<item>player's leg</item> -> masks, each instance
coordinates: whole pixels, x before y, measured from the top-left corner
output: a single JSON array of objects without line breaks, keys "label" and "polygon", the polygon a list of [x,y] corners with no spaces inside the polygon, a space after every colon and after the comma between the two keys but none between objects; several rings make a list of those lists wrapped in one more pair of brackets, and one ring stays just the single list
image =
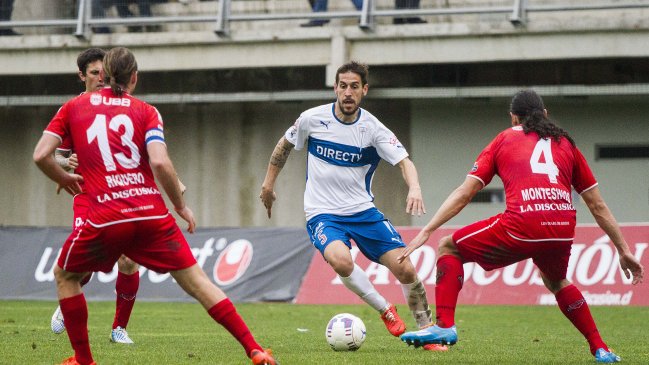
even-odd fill
[{"label": "player's leg", "polygon": [[[405,331],[405,325],[396,312],[396,307],[390,303],[381,295],[377,291],[367,275],[359,266],[354,263],[349,247],[341,240],[334,240],[328,242],[322,252],[323,256],[326,261],[338,275],[344,285],[370,306],[379,312],[388,330],[392,335],[397,336]],[[330,233],[327,237],[334,236]],[[327,230],[325,229],[325,235],[327,235]]]},{"label": "player's leg", "polygon": [[[400,264],[397,260],[404,248],[398,248],[387,252],[381,256],[380,262],[390,270],[401,283],[403,293],[410,310],[418,328],[423,329],[433,325],[432,320],[432,312],[429,306],[427,298],[427,293],[423,284],[417,275],[416,270],[409,257]],[[429,351],[448,351],[448,346],[437,344],[425,344],[422,349]]]},{"label": "player's leg", "polygon": [[74,357],[67,360],[70,363],[76,362],[81,365],[94,364],[89,344],[87,323],[88,319],[88,311],[85,297],[81,289],[80,281],[90,273],[76,273],[65,271],[57,264],[54,270],[60,309],[63,316],[66,319],[67,331],[71,344],[75,353]]},{"label": "player's leg", "polygon": [[457,342],[457,333],[454,320],[458,296],[463,284],[463,277],[464,275],[462,261],[456,246],[451,236],[446,236],[440,241],[438,251],[437,272],[437,280],[435,289],[436,301],[436,324],[418,331],[406,333],[400,337],[406,343],[417,346],[431,344],[447,344],[452,345]]},{"label": "player's leg", "polygon": [[274,365],[275,361],[270,353],[264,350],[255,340],[248,327],[224,292],[209,280],[207,276],[197,263],[188,268],[176,271],[172,271],[171,274],[181,287],[185,291],[199,302],[213,319],[227,329],[243,347],[246,353],[252,360],[254,364],[269,364]]},{"label": "player's leg", "polygon": [[[87,194],[85,193],[74,195],[72,208],[73,210],[73,221],[72,228],[74,232],[78,232],[78,230],[82,228],[85,222],[90,202]],[[59,334],[65,331],[65,324],[63,315],[59,306],[58,305],[51,318],[51,329],[54,334]],[[92,277],[92,273],[90,273],[84,277],[80,283],[82,287],[88,283]]]},{"label": "player's leg", "polygon": [[227,329],[244,348],[247,356],[251,358],[254,364],[275,364],[273,357],[256,342],[248,327],[237,312],[234,306],[221,289],[211,282],[203,270],[198,264],[185,238],[177,225],[173,216],[169,215],[165,218],[149,221],[138,222],[138,232],[136,236],[137,245],[131,245],[122,253],[134,261],[156,272],[162,273],[169,272],[183,290],[196,299],[206,310],[213,319]]},{"label": "player's leg", "polygon": [[588,305],[581,292],[578,288],[565,278],[565,269],[563,269],[563,275],[551,271],[561,265],[567,269],[567,263],[569,256],[569,248],[565,258],[565,265],[556,264],[564,260],[553,260],[553,264],[545,264],[536,260],[535,261],[539,267],[544,284],[555,296],[559,307],[562,312],[580,332],[588,342],[591,354],[596,357],[597,362],[610,363],[621,361],[620,357],[611,352],[601,337],[593,318]]},{"label": "player's leg", "polygon": [[432,322],[432,312],[428,304],[427,295],[424,285],[419,279],[414,266],[408,256],[401,264],[397,260],[404,248],[398,248],[387,252],[380,257],[380,263],[388,268],[401,284],[404,296],[418,328],[428,327]]},{"label": "player's leg", "polygon": [[340,240],[335,240],[328,243],[324,249],[323,256],[326,261],[338,275],[345,286],[360,297],[364,301],[373,308],[380,312],[384,311],[390,306],[386,299],[378,293],[366,274],[359,266],[354,263],[350,250],[346,244]]},{"label": "player's leg", "polygon": [[116,291],[116,310],[111,332],[111,341],[116,343],[129,344],[133,344],[126,330],[135,301],[137,292],[139,287],[139,265],[122,254],[117,263],[118,268],[118,272],[115,289]]},{"label": "player's leg", "polygon": [[[51,318],[51,329],[54,334],[59,334],[65,331],[65,323],[63,315],[60,306],[57,307]],[[80,282],[80,286],[83,287],[89,282],[93,275],[93,273],[88,273]]]}]

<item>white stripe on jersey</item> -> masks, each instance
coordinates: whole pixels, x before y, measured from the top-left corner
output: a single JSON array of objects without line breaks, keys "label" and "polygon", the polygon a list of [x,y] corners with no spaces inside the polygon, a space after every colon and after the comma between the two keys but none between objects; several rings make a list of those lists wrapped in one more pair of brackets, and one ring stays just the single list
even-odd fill
[{"label": "white stripe on jersey", "polygon": [[334,103],[316,107],[303,112],[294,125],[286,131],[285,138],[294,145],[296,150],[301,150],[306,146],[308,151],[307,162],[307,179],[304,197],[304,207],[307,220],[319,214],[351,215],[374,207],[374,197],[371,191],[371,184],[374,173],[382,158],[394,166],[409,155],[391,131],[376,118],[364,109],[360,109],[359,116],[355,123],[345,124],[334,116]]}]

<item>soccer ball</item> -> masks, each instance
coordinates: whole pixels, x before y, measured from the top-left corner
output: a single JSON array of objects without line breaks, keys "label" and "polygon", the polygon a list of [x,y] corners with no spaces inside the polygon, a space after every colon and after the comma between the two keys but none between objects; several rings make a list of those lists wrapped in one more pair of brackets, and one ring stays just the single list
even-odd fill
[{"label": "soccer ball", "polygon": [[325,334],[327,341],[333,350],[338,351],[354,351],[359,349],[363,343],[366,337],[366,329],[362,320],[354,315],[347,313],[342,313],[334,316],[327,325]]}]

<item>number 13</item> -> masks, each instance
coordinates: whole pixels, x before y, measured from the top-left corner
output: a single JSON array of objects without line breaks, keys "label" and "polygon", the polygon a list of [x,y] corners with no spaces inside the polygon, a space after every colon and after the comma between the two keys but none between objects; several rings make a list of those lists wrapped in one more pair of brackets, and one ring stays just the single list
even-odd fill
[{"label": "number 13", "polygon": [[[98,114],[92,124],[87,130],[87,137],[88,143],[92,143],[96,139],[102,158],[104,164],[108,172],[116,170],[115,158],[122,167],[128,169],[139,167],[141,157],[138,148],[132,139],[134,131],[133,123],[127,115],[122,114],[118,115],[111,119],[107,129],[106,115]],[[129,158],[122,152],[112,154],[108,140],[108,128],[117,133],[122,125],[124,128],[124,132],[121,136],[122,145],[128,147],[131,153],[131,158]]]}]

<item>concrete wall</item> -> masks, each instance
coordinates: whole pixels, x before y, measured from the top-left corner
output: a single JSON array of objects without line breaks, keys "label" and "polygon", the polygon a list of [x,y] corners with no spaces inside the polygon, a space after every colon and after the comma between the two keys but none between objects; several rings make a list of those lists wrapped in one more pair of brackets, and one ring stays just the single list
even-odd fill
[{"label": "concrete wall", "polygon": [[[186,195],[187,202],[194,211],[200,226],[303,226],[305,222],[302,201],[305,177],[306,155],[304,151],[294,151],[278,180],[276,188],[278,196],[272,219],[268,219],[258,196],[270,155],[277,141],[302,111],[318,104],[312,103],[252,103],[197,105],[164,105],[159,108],[165,122],[165,133],[170,153],[180,177],[188,188]],[[66,226],[72,222],[71,196],[55,194],[55,185],[42,175],[31,160],[33,149],[44,128],[57,108],[42,107],[38,108],[0,108],[0,120],[7,133],[0,136],[0,143],[7,152],[0,157],[0,180],[2,184],[0,199],[0,225],[47,225]],[[376,173],[374,185],[377,206],[390,216],[395,224],[409,224],[409,218],[404,213],[407,190],[399,169],[383,163]],[[382,102],[367,102],[367,108],[393,128],[404,144],[409,145],[409,115],[406,102]]]},{"label": "concrete wall", "polygon": [[[181,178],[188,187],[187,201],[194,211],[200,226],[304,226],[302,199],[305,174],[305,151],[293,151],[276,185],[278,197],[272,219],[267,219],[258,196],[270,154],[280,136],[303,110],[323,102],[163,105],[159,107],[165,121],[165,130],[170,153]],[[508,100],[501,98],[487,101],[453,100],[446,101],[420,100],[415,101],[365,100],[367,109],[384,121],[402,139],[418,169],[429,215],[411,220],[404,212],[407,189],[398,168],[382,163],[374,180],[375,203],[397,225],[424,225],[448,194],[461,182],[480,151],[500,131],[508,126]],[[574,137],[590,164],[600,184],[601,191],[618,220],[626,222],[649,221],[649,163],[648,159],[626,160],[595,160],[595,143],[647,143],[649,136],[648,120],[649,106],[641,101],[592,99],[573,101],[557,98],[546,101],[551,114]],[[72,218],[70,196],[55,194],[55,185],[39,172],[31,160],[33,148],[56,108],[50,107],[0,108],[0,119],[5,132],[0,137],[4,153],[0,157],[0,207],[0,225],[70,225]],[[472,204],[449,224],[464,224],[498,213],[504,209],[504,204]],[[576,202],[579,222],[594,222],[582,203]],[[502,186],[497,177],[490,186]]]}]

